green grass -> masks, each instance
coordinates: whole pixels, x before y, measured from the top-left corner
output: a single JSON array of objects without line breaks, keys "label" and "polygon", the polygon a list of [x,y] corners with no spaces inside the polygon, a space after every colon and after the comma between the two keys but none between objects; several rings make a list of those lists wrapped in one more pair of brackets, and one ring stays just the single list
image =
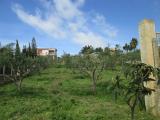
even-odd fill
[{"label": "green grass", "polygon": [[[108,71],[104,72],[102,81],[98,81],[97,88],[97,95],[92,94],[91,87],[91,82],[88,78],[76,73],[73,73],[69,70],[62,67],[57,68],[53,67],[50,67],[39,74],[29,77],[24,80],[21,93],[16,92],[16,88],[15,88],[14,84],[11,84],[0,87],[0,120],[130,120],[130,111],[128,107],[122,98],[122,96],[115,104],[113,97],[108,88],[108,86],[115,75],[118,71]],[[158,120],[158,119],[145,112],[141,112],[137,110],[136,113],[136,120]]]}]

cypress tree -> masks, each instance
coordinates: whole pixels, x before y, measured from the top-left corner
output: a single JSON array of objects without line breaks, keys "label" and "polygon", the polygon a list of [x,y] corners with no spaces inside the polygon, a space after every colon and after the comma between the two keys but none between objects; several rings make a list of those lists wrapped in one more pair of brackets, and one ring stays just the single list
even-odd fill
[{"label": "cypress tree", "polygon": [[30,43],[29,42],[28,51],[28,56],[31,57],[32,57],[32,51]]},{"label": "cypress tree", "polygon": [[31,45],[32,49],[31,47],[32,51],[32,57],[36,57],[37,55],[37,47],[35,38],[33,37]]},{"label": "cypress tree", "polygon": [[26,56],[27,56],[27,50],[26,45],[24,45],[22,51],[23,55]]},{"label": "cypress tree", "polygon": [[21,59],[20,58],[21,53],[19,43],[17,39],[16,41],[16,45],[15,54],[15,58],[17,61]]}]

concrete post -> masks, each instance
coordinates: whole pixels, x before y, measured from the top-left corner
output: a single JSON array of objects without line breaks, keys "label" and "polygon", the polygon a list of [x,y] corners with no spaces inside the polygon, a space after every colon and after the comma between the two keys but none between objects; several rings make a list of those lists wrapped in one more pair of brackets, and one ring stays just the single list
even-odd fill
[{"label": "concrete post", "polygon": [[[158,45],[156,44],[156,40],[155,23],[151,20],[143,20],[139,25],[140,40],[140,44],[141,58],[142,62],[155,67],[159,67],[159,60]],[[145,97],[145,102],[147,111],[151,112],[152,114],[157,116],[160,115],[160,109],[159,111],[160,105],[160,90],[158,88],[156,81],[150,81],[152,82],[147,82],[145,85],[149,88],[157,90],[155,91],[157,92],[152,92],[152,94]],[[152,75],[151,77],[155,79]]]}]

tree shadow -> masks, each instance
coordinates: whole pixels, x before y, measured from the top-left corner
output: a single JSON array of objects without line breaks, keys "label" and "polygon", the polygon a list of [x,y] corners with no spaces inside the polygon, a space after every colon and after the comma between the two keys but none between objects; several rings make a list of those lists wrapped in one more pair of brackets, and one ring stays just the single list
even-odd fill
[{"label": "tree shadow", "polygon": [[20,92],[16,90],[16,88],[11,89],[10,91],[2,90],[0,92],[0,96],[3,97],[15,97],[22,98],[20,97],[33,98],[39,98],[46,99],[44,98],[48,97],[48,93],[44,88],[40,87],[30,87],[26,86],[28,87],[23,87],[21,91]]},{"label": "tree shadow", "polygon": [[45,77],[41,77],[37,78],[37,81],[43,81],[54,80],[55,78],[56,77],[51,77],[47,76],[49,77],[46,76]]},{"label": "tree shadow", "polygon": [[78,87],[66,88],[62,91],[64,91],[70,94],[70,95],[79,96],[90,96],[94,95],[93,91],[92,91],[90,86],[88,87]]}]

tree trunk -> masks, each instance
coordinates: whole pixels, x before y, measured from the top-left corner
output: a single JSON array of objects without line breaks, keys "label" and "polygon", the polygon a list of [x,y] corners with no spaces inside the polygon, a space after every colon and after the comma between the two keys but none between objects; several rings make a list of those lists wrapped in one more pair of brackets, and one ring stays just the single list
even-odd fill
[{"label": "tree trunk", "polygon": [[11,64],[11,74],[10,74],[12,77],[13,73],[13,66]]},{"label": "tree trunk", "polygon": [[21,87],[22,89],[21,85],[22,87],[22,80],[20,80],[16,83],[18,92],[21,92]]},{"label": "tree trunk", "polygon": [[93,84],[92,88],[94,95],[96,92],[96,83],[94,79],[93,80]]},{"label": "tree trunk", "polygon": [[114,99],[116,103],[117,101],[118,95],[116,94],[118,94],[116,89],[114,92]]},{"label": "tree trunk", "polygon": [[134,107],[132,107],[131,110],[131,120],[134,120]]},{"label": "tree trunk", "polygon": [[92,80],[93,84],[92,89],[94,94],[96,94],[96,82],[95,73],[95,69],[92,74]]},{"label": "tree trunk", "polygon": [[5,82],[5,68],[6,68],[4,64],[3,69],[3,79]]},{"label": "tree trunk", "polygon": [[22,89],[21,85],[22,87],[22,78],[20,77],[16,77],[15,80],[15,84],[17,88],[17,91],[20,92],[21,92],[21,87]]}]

